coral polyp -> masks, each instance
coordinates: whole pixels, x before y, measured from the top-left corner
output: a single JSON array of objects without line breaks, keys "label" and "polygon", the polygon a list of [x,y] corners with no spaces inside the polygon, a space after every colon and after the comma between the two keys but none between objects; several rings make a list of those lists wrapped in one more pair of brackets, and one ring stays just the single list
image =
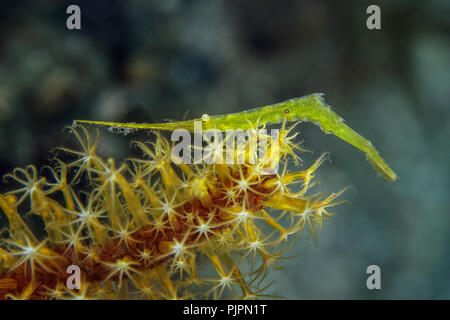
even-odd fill
[{"label": "coral polyp", "polygon": [[[297,153],[302,151],[284,125],[277,144],[270,141],[267,146],[268,154],[276,155],[275,162],[260,157],[254,164],[248,162],[231,164],[215,163],[188,164],[176,161],[172,154],[174,144],[156,132],[152,142],[134,142],[143,155],[118,164],[111,158],[105,160],[97,154],[98,132],[94,136],[83,126],[70,127],[80,146],[78,150],[62,148],[53,167],[46,170],[48,176],[40,176],[33,165],[17,169],[5,176],[5,180],[16,183],[18,187],[0,196],[0,206],[9,223],[0,246],[0,299],[138,299],[237,298],[248,299],[268,297],[266,276],[286,258],[286,253],[301,235],[317,236],[323,221],[330,215],[329,208],[343,201],[337,199],[342,191],[330,194],[308,195],[316,169],[327,159],[327,155],[320,156],[310,167],[294,172],[287,170],[289,158],[299,162]],[[45,235],[32,230],[23,219],[25,212],[39,216],[45,226]],[[71,288],[67,285],[68,267],[76,265],[81,271],[80,288]],[[276,164],[280,169],[269,174],[263,172]],[[71,160],[60,160],[62,153]],[[245,142],[247,147],[252,141],[249,137]]]}]

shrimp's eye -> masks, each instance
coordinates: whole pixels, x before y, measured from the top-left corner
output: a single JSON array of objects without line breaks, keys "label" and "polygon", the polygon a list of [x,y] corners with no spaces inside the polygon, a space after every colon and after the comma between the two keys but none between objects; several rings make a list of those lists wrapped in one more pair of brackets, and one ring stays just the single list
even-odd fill
[{"label": "shrimp's eye", "polygon": [[201,118],[203,120],[201,121],[205,121],[204,122],[209,120],[209,115],[207,114],[203,114]]},{"label": "shrimp's eye", "polygon": [[283,112],[285,113],[283,114],[289,114],[290,113],[290,109],[289,108],[285,108]]}]

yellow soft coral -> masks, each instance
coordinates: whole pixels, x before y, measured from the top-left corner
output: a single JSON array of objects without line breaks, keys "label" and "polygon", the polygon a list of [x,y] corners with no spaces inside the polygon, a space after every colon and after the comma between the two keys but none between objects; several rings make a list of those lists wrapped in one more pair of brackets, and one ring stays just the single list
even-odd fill
[{"label": "yellow soft coral", "polygon": [[[81,146],[80,150],[60,148],[76,159],[66,162],[58,160],[48,177],[39,177],[34,166],[17,169],[6,177],[20,184],[18,188],[0,196],[0,206],[9,221],[9,236],[2,241],[0,251],[0,298],[55,299],[85,298],[89,299],[134,298],[157,299],[210,298],[218,299],[222,297],[245,298],[264,297],[266,286],[260,286],[270,270],[285,259],[284,254],[305,229],[313,235],[320,231],[323,222],[329,214],[328,208],[339,203],[336,198],[341,192],[318,198],[307,194],[316,170],[327,157],[322,155],[308,170],[294,172],[287,172],[288,157],[298,158],[294,151],[302,151],[289,134],[292,128],[286,130],[283,123],[283,132],[276,144],[267,146],[270,154],[279,154],[275,161],[283,167],[282,173],[262,174],[272,163],[263,158],[253,163],[230,164],[216,163],[192,164],[174,163],[171,153],[174,146],[158,133],[153,143],[135,142],[142,152],[144,157],[130,159],[118,166],[113,159],[102,159],[96,152],[98,137],[92,138],[87,129],[81,126],[70,128]],[[26,225],[18,211],[27,210],[42,218],[46,229],[45,239],[39,240]],[[78,265],[82,272],[82,289],[71,289],[66,286],[67,275],[66,270],[69,265]],[[208,261],[216,273],[215,277],[203,275],[199,268],[199,260]],[[244,260],[249,260],[250,269],[244,273],[242,266]]]}]

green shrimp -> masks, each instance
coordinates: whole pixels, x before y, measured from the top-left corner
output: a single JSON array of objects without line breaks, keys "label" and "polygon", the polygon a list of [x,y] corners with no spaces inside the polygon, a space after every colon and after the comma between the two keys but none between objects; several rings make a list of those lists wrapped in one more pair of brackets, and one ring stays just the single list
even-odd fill
[{"label": "green shrimp", "polygon": [[141,129],[164,130],[172,131],[178,129],[185,129],[191,132],[194,132],[194,121],[201,121],[203,130],[215,129],[220,131],[233,130],[245,130],[271,124],[277,124],[286,120],[290,122],[297,121],[307,121],[317,125],[327,134],[333,134],[362,151],[364,152],[368,160],[381,175],[387,180],[392,182],[397,179],[397,175],[381,157],[371,142],[360,135],[344,123],[344,121],[341,117],[331,110],[331,107],[325,103],[322,93],[315,93],[305,96],[292,99],[272,105],[251,109],[246,111],[222,115],[212,116],[205,114],[200,118],[186,121],[162,123],[123,123],[99,121],[81,120],[75,120],[74,124],[81,123],[110,126],[111,127],[129,129]]}]

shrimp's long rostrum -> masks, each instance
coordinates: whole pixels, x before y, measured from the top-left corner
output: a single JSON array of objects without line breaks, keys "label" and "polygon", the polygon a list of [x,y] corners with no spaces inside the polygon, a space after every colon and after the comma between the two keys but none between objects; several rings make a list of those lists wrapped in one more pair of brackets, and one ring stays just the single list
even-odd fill
[{"label": "shrimp's long rostrum", "polygon": [[202,121],[202,130],[215,129],[220,131],[233,130],[245,130],[269,124],[276,124],[285,121],[309,121],[319,126],[326,133],[331,133],[364,152],[367,158],[374,166],[377,171],[382,174],[385,179],[392,182],[396,180],[397,176],[395,173],[381,157],[370,141],[367,140],[345,124],[343,119],[333,111],[325,102],[321,93],[315,93],[303,97],[291,99],[283,102],[268,106],[248,110],[241,112],[215,116],[209,116],[205,115],[201,118],[192,120],[176,122],[162,123],[123,123],[83,120],[75,120],[74,123],[83,123],[108,126],[120,128],[165,130],[172,131],[178,129],[184,129],[194,132],[194,121]]}]

